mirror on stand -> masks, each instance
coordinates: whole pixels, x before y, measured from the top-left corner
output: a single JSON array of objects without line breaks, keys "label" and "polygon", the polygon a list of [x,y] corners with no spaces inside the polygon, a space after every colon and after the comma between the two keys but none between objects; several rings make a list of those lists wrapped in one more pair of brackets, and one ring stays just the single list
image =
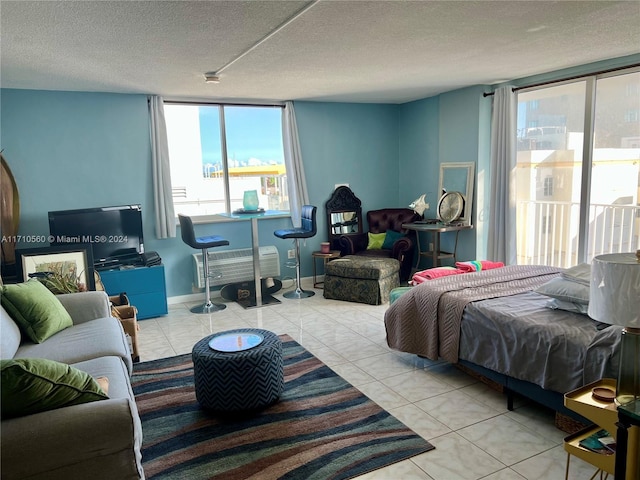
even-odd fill
[{"label": "mirror on stand", "polygon": [[328,232],[328,239],[332,250],[340,250],[337,240],[339,236],[345,235],[362,233],[363,229],[362,222],[362,213],[361,202],[348,186],[339,186],[335,190],[325,204],[327,218]]},{"label": "mirror on stand", "polygon": [[438,193],[438,198],[442,197],[443,194],[449,192],[459,192],[463,197],[464,202],[462,212],[456,220],[464,224],[471,225],[472,221],[473,194],[474,182],[474,170],[475,164],[472,162],[456,162],[452,163],[440,163],[440,173]]}]

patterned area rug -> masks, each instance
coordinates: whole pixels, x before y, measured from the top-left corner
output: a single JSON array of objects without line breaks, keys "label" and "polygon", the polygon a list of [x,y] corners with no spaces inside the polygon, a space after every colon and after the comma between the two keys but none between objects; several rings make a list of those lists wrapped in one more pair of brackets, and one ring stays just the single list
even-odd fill
[{"label": "patterned area rug", "polygon": [[193,383],[193,366],[190,354],[135,364],[132,383],[143,426],[143,465],[147,479],[256,479],[263,480],[276,479],[305,480],[348,479],[433,449],[432,445],[404,425],[339,376],[287,335],[282,335],[285,379],[285,389],[279,401],[256,414],[243,417],[217,416],[202,409],[196,401]]}]

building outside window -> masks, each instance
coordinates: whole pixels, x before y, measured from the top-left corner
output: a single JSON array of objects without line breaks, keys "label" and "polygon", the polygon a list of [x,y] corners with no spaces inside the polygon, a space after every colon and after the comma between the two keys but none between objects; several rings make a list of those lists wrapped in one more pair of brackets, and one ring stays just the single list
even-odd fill
[{"label": "building outside window", "polygon": [[175,212],[194,216],[230,212],[243,207],[243,191],[254,190],[258,192],[260,208],[275,210],[288,210],[289,206],[282,136],[282,108],[275,106],[248,106],[171,103],[167,102],[164,107],[167,130],[173,198]]},{"label": "building outside window", "polygon": [[[540,264],[568,267],[591,260],[595,255],[606,253],[632,252],[640,248],[640,120],[628,106],[640,104],[640,70],[638,68],[558,84],[522,90],[518,93],[518,132],[516,172],[517,211],[516,215],[517,257],[518,264]],[[595,107],[591,111],[587,98],[595,97]]]}]

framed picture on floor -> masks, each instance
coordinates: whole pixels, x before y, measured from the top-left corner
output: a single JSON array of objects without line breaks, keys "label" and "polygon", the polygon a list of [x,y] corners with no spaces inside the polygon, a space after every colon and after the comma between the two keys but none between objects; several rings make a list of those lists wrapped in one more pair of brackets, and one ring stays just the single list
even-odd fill
[{"label": "framed picture on floor", "polygon": [[39,277],[44,283],[59,286],[61,291],[53,293],[66,293],[76,291],[95,290],[95,282],[92,250],[90,244],[74,244],[72,245],[61,245],[37,248],[16,250],[17,278],[21,281],[27,281],[32,278]]}]

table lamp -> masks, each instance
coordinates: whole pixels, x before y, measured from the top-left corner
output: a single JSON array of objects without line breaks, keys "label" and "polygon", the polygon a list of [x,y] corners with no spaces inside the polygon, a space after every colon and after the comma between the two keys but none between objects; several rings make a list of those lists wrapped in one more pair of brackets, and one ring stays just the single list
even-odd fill
[{"label": "table lamp", "polygon": [[640,249],[634,253],[607,254],[597,256],[592,260],[589,304],[588,315],[595,320],[609,324],[623,326],[621,341],[620,358],[620,366],[616,391],[616,402],[620,405],[624,405],[640,398]]}]

